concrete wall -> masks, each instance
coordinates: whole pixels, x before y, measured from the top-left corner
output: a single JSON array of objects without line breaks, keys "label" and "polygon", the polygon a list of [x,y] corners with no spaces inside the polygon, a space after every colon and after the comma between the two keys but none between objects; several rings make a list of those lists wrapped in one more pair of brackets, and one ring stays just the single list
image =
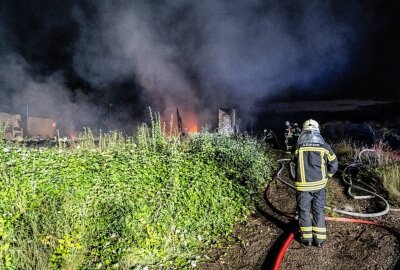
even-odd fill
[{"label": "concrete wall", "polygon": [[231,135],[236,133],[236,110],[231,108],[221,108],[220,107],[219,112],[218,133],[227,135]]}]

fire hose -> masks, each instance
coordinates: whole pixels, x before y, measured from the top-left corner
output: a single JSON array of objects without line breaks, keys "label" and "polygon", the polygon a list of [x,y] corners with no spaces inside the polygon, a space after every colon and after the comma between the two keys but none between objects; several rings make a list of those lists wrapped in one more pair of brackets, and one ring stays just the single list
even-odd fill
[{"label": "fire hose", "polygon": [[[328,221],[344,222],[355,223],[365,224],[372,225],[385,229],[394,234],[398,236],[400,236],[400,232],[397,230],[393,228],[377,222],[373,221],[348,218],[329,217],[325,217],[325,220]],[[281,266],[283,259],[284,256],[287,250],[290,246],[294,239],[295,234],[292,230],[289,234],[284,241],[273,264],[272,270],[279,270]]]},{"label": "fire hose", "polygon": [[[364,217],[368,218],[373,217],[378,217],[386,214],[390,210],[390,206],[387,200],[380,195],[372,191],[356,185],[354,185],[350,178],[347,178],[347,172],[352,168],[356,168],[362,165],[361,155],[367,150],[372,152],[373,150],[367,149],[360,152],[359,157],[357,161],[347,166],[343,171],[343,179],[344,183],[349,186],[347,190],[349,196],[355,199],[367,199],[375,197],[379,199],[383,202],[385,206],[384,210],[374,213],[360,213],[343,210],[335,207],[325,206],[325,209],[338,213],[351,216],[358,217]],[[284,162],[290,162],[290,159],[281,159],[277,160],[281,165],[281,167],[277,174],[276,179],[280,182],[294,189],[296,189],[294,185],[289,183],[281,178],[281,174],[284,168]],[[353,188],[370,194],[371,195],[357,196],[353,195],[351,191]]]},{"label": "fire hose", "polygon": [[[346,179],[346,172],[351,169],[359,167],[363,164],[361,157],[363,153],[375,151],[370,149],[367,149],[360,152],[357,161],[347,166],[343,171],[343,180],[348,187],[347,191],[350,197],[357,199],[363,199],[376,197],[385,203],[385,209],[376,213],[360,213],[352,212],[326,206],[325,208],[337,213],[358,217],[376,217],[384,215],[390,210],[390,206],[386,199],[374,192],[364,188],[357,186],[353,184],[351,178]],[[338,217],[332,217],[326,216],[325,221],[345,222],[365,224],[376,226],[385,229],[399,237],[400,237],[400,232],[396,229],[375,221]],[[295,232],[291,231],[284,241],[273,264],[272,270],[277,270],[280,268],[284,255],[294,239]],[[265,199],[268,205],[277,213],[286,217],[296,219],[296,213],[289,213],[278,209],[270,202],[269,198],[271,191],[270,187],[271,181],[266,188]],[[294,185],[282,179],[281,174],[285,166],[285,162],[290,162],[290,159],[281,159],[277,160],[281,165],[276,178],[277,180],[293,189],[295,189]],[[363,191],[371,195],[357,196],[352,194],[351,192],[352,188]]]}]

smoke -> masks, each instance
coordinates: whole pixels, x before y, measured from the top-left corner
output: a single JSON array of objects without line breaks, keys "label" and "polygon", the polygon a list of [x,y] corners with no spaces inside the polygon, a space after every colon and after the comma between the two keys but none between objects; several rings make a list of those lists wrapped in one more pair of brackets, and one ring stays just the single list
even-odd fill
[{"label": "smoke", "polygon": [[96,86],[111,84],[135,78],[144,89],[151,100],[152,105],[166,114],[174,113],[176,106],[186,110],[199,110],[198,100],[193,95],[193,88],[182,67],[178,62],[181,57],[180,50],[174,42],[162,38],[162,29],[157,29],[153,21],[161,18],[155,18],[151,6],[138,2],[129,2],[117,5],[108,1],[98,4],[98,15],[95,19],[94,28],[93,22],[81,19],[82,35],[78,43],[74,61],[76,69],[80,75]]},{"label": "smoke", "polygon": [[81,102],[80,104],[72,102],[72,93],[66,86],[63,74],[56,72],[48,76],[41,76],[32,74],[26,61],[20,56],[16,54],[8,54],[1,57],[0,72],[0,82],[2,105],[4,111],[23,113],[23,118],[27,114],[34,116],[54,119],[61,124],[61,134],[68,134],[80,128],[75,125],[79,124],[83,124],[87,126],[99,126],[97,115],[104,113],[98,108],[92,104]]},{"label": "smoke", "polygon": [[197,115],[201,124],[217,118],[217,108],[222,107],[236,107],[244,116],[251,117],[255,115],[257,101],[284,95],[290,89],[299,89],[305,93],[323,89],[323,85],[331,83],[342,76],[351,62],[354,49],[361,38],[356,30],[362,22],[359,18],[362,10],[357,1],[335,1],[336,4],[325,1],[273,1],[251,0],[216,1],[212,0],[196,1],[179,0],[175,1],[154,0],[122,1],[61,1],[56,6],[52,1],[42,0],[36,5],[28,5],[18,1],[4,1],[1,5],[0,36],[9,43],[0,48],[0,92],[3,106],[8,110],[21,111],[28,106],[43,116],[53,116],[63,120],[67,129],[78,129],[82,124],[100,127],[107,125],[107,120],[112,108],[115,121],[121,122],[120,126],[133,125],[147,113],[145,109],[149,104],[167,118],[179,107],[183,117]]},{"label": "smoke", "polygon": [[121,1],[115,2],[97,1],[95,17],[85,18],[79,11],[75,14],[80,21],[82,33],[78,42],[74,62],[76,69],[80,75],[95,85],[109,84],[133,77],[137,79],[157,108],[169,112],[178,107],[197,112],[232,106],[239,107],[243,112],[251,113],[256,100],[278,94],[283,89],[295,86],[303,89],[328,80],[332,80],[344,72],[346,66],[351,59],[352,49],[357,40],[353,25],[345,21],[345,13],[335,10],[333,5],[325,1],[244,1],[210,1],[175,1],[171,3],[164,1]]}]

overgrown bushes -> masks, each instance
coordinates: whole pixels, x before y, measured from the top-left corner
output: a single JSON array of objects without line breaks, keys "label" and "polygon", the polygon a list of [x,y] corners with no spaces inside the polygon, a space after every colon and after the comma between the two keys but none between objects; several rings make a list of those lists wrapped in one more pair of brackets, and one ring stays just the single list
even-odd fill
[{"label": "overgrown bushes", "polygon": [[101,134],[97,142],[88,129],[79,142],[69,147],[61,140],[56,148],[28,148],[21,145],[9,145],[2,142],[0,152],[0,269],[126,269],[150,267],[178,268],[195,264],[205,247],[218,244],[220,240],[229,237],[235,223],[244,220],[253,208],[251,198],[269,179],[271,167],[270,154],[256,141],[248,137],[232,138],[208,134],[197,135],[182,143],[177,136],[164,136],[164,129],[155,118],[150,128],[143,125],[134,138],[127,138],[117,132]]},{"label": "overgrown bushes", "polygon": [[242,183],[246,186],[251,195],[260,194],[265,186],[266,180],[270,178],[271,170],[275,165],[275,159],[272,152],[253,138],[246,136],[239,136],[234,139],[233,138],[213,133],[202,133],[204,134],[194,135],[190,142],[190,153],[204,160],[209,160],[217,164],[221,171],[227,177]]}]

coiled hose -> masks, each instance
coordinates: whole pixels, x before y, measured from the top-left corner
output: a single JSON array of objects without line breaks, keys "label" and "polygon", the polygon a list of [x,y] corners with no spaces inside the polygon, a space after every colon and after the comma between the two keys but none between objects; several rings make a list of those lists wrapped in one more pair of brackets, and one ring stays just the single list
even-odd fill
[{"label": "coiled hose", "polygon": [[[347,190],[349,195],[350,196],[355,199],[364,199],[376,197],[385,203],[385,210],[375,213],[361,213],[351,212],[334,208],[327,206],[325,208],[338,213],[358,217],[377,217],[386,214],[390,208],[389,204],[386,199],[376,193],[361,187],[357,186],[352,183],[351,178],[346,179],[346,172],[351,168],[358,167],[362,162],[361,157],[364,152],[369,151],[375,151],[370,149],[362,150],[358,157],[358,162],[355,162],[346,167],[343,171],[343,181],[349,186]],[[357,223],[377,226],[385,229],[399,237],[400,233],[397,229],[388,226],[374,221],[337,217],[325,217],[325,220],[329,221]],[[290,246],[294,239],[295,232],[290,232],[283,243],[274,262],[272,269],[275,270],[279,270],[285,253]],[[289,218],[296,218],[296,213],[288,213],[280,210],[273,206],[273,204],[269,201],[270,189],[270,184],[268,184],[265,195],[266,202],[276,212]],[[294,189],[296,188],[291,184],[281,178],[281,174],[285,166],[285,162],[290,162],[290,159],[281,159],[277,160],[281,165],[276,178],[278,181]],[[351,193],[351,188],[354,188],[368,193],[371,195],[356,196]],[[292,167],[290,167],[292,173],[293,175]]]},{"label": "coiled hose", "polygon": [[[383,202],[385,206],[384,210],[374,213],[361,213],[348,211],[329,206],[325,206],[325,209],[338,213],[350,216],[359,217],[369,218],[374,217],[378,217],[386,214],[390,210],[390,206],[386,199],[376,193],[372,191],[356,185],[355,186],[349,177],[347,180],[347,172],[352,168],[357,168],[363,164],[361,158],[362,154],[366,151],[375,151],[370,149],[367,149],[360,152],[359,156],[357,161],[347,166],[343,171],[343,180],[346,185],[348,185],[348,189],[347,189],[349,196],[355,199],[367,199],[375,197],[379,199]],[[292,159],[280,159],[276,161],[281,164],[281,167],[277,174],[276,179],[280,182],[290,187],[290,188],[295,189],[294,185],[286,181],[281,178],[281,174],[285,166],[285,163],[289,163]],[[357,196],[354,195],[350,192],[353,188],[370,194],[371,195]],[[293,176],[292,166],[290,166],[291,172]],[[267,188],[267,193],[269,190],[269,185]]]}]

